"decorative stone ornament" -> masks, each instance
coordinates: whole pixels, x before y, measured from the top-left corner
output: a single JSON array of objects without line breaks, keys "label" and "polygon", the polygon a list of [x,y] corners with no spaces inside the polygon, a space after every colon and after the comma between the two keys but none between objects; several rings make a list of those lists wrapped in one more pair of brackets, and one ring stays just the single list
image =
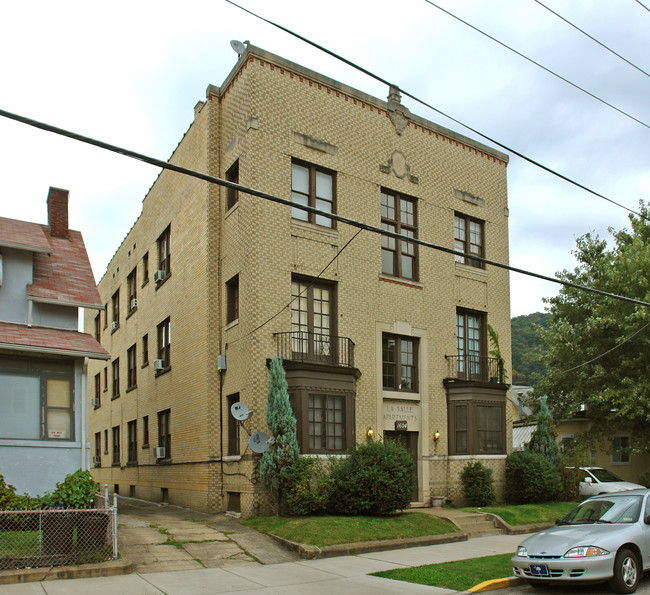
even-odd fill
[{"label": "decorative stone ornament", "polygon": [[411,175],[411,169],[404,154],[400,150],[395,150],[389,158],[387,163],[379,166],[380,171],[389,174],[392,172],[398,179],[405,179],[413,183],[417,184],[419,180],[416,176]]},{"label": "decorative stone ornament", "polygon": [[389,117],[396,129],[398,135],[401,135],[410,118],[410,111],[401,104],[401,96],[398,87],[394,86],[390,86],[388,98],[388,111]]}]

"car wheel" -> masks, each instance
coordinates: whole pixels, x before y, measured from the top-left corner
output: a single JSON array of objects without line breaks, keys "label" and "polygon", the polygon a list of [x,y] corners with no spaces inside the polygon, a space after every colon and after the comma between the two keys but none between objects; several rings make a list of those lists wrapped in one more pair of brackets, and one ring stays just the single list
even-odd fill
[{"label": "car wheel", "polygon": [[610,582],[611,587],[618,593],[628,594],[636,591],[640,578],[640,572],[639,563],[637,558],[633,551],[623,548],[618,551],[614,563],[614,575]]}]

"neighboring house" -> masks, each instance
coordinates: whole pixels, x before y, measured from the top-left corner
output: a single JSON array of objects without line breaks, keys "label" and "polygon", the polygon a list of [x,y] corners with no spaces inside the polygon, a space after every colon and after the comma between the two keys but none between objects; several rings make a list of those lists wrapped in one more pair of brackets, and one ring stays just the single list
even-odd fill
[{"label": "neighboring house", "polygon": [[56,482],[80,468],[88,469],[88,451],[86,442],[86,367],[89,359],[108,359],[108,353],[91,335],[78,332],[78,308],[98,309],[102,307],[81,233],[68,229],[68,191],[50,187],[48,198],[48,226],[0,217],[0,470],[8,482],[16,486],[18,493],[42,494],[55,488]]},{"label": "neighboring house", "polygon": [[512,385],[512,398],[510,402],[513,416],[512,437],[512,446],[513,450],[523,450],[525,445],[530,441],[532,434],[537,428],[535,418],[532,414],[532,410],[529,406],[524,404],[524,398],[532,392],[533,387],[522,385]]},{"label": "neighboring house", "polygon": [[283,357],[303,455],[341,454],[370,434],[399,440],[413,453],[417,472],[416,503],[428,503],[431,494],[461,500],[460,474],[469,460],[480,460],[493,469],[499,491],[503,487],[506,454],[511,450],[511,412],[498,359],[488,356],[487,323],[498,331],[506,367],[510,368],[509,274],[505,270],[408,242],[414,237],[499,262],[508,263],[507,155],[408,112],[394,88],[385,102],[280,57],[249,45],[221,87],[208,86],[206,100],[195,105],[193,122],[170,158],[170,162],[404,235],[404,241],[361,231],[346,224],[164,170],[144,198],[141,214],[117,250],[98,286],[106,310],[104,316],[86,315],[86,327],[94,327],[112,359],[108,364],[91,363],[89,428],[97,480],[124,494],[211,511],[241,511],[244,516],[265,509],[264,492],[259,482],[259,457],[248,447],[248,436],[229,411],[240,400],[255,412],[244,424],[248,432],[266,431],[267,359]]}]

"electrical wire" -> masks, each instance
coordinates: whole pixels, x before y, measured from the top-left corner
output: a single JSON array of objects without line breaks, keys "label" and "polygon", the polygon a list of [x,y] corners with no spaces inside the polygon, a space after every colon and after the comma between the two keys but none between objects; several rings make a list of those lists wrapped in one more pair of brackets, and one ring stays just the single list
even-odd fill
[{"label": "electrical wire", "polygon": [[517,156],[531,164],[591,194],[625,210],[641,219],[650,220],[648,217],[566,176],[485,134],[453,117],[423,100],[351,61],[283,26],[259,15],[237,4],[232,0],[225,0],[226,2],[255,17],[297,38],[374,79],[388,86],[397,88],[401,93],[471,132],[508,152]]},{"label": "electrical wire", "polygon": [[553,283],[650,308],[650,303],[640,300],[581,285],[520,268],[442,246],[417,238],[409,237],[333,213],[322,211],[307,205],[301,205],[286,199],[207,174],[190,169],[76,133],[0,109],[0,116],[20,122],[30,126],[82,142],[147,163],[154,166],[186,175],[280,204],[321,216],[381,235],[419,245],[449,254],[463,257],[502,269],[547,281]]},{"label": "electrical wire", "polygon": [[636,2],[646,10],[649,12],[650,12],[650,8],[649,8],[645,5],[639,0],[635,0]]},{"label": "electrical wire", "polygon": [[552,75],[603,104],[647,128],[650,129],[650,125],[642,121],[594,94],[536,61],[487,33],[436,4],[431,0],[423,0],[427,3],[469,27],[505,48],[531,63],[537,66]]},{"label": "electrical wire", "polygon": [[533,0],[538,4],[584,35],[611,53],[646,76],[650,77],[650,74],[621,55],[573,23],[543,3],[539,0]]}]

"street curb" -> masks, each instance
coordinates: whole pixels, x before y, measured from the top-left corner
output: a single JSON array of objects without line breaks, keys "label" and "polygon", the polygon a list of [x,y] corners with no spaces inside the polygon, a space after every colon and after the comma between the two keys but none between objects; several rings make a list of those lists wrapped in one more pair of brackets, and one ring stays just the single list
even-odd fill
[{"label": "street curb", "polygon": [[10,570],[4,570],[0,571],[0,585],[34,582],[64,579],[90,578],[108,576],[113,576],[132,573],[133,569],[132,563],[124,559],[119,559],[102,563],[53,567],[34,568]]},{"label": "street curb", "polygon": [[352,555],[382,551],[448,543],[467,541],[469,536],[465,533],[459,532],[439,535],[391,540],[381,540],[342,544],[321,547],[308,545],[284,539],[271,534],[267,535],[287,548],[298,553],[300,558],[309,560],[347,555]]},{"label": "street curb", "polygon": [[485,581],[462,593],[478,593],[485,592],[512,587],[525,583],[525,581],[518,577],[507,577],[509,578],[496,579]]}]

